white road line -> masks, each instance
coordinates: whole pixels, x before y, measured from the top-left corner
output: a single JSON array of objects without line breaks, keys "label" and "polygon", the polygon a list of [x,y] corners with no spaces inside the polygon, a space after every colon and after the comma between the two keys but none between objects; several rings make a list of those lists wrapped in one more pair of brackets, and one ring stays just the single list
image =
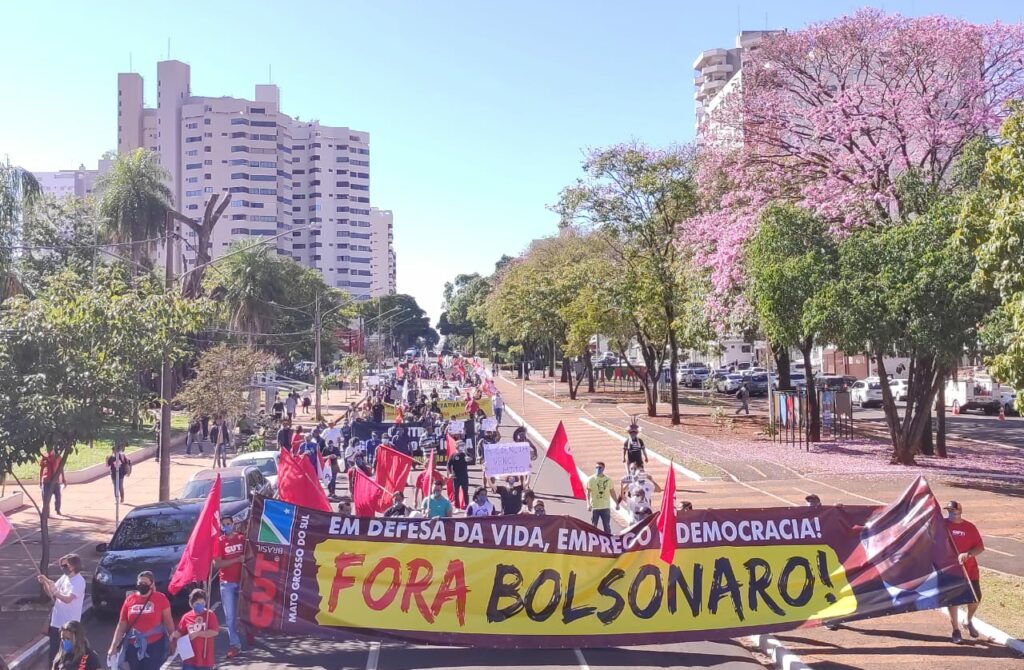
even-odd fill
[{"label": "white road line", "polygon": [[377,670],[380,654],[380,642],[371,642],[370,644],[366,666],[366,670]]},{"label": "white road line", "polygon": [[518,384],[508,379],[503,376],[498,376],[497,378],[501,381],[503,381],[514,386],[518,386]]},{"label": "white road line", "polygon": [[529,389],[526,389],[524,392],[558,409],[562,409],[562,407],[556,403],[548,399],[541,396]]},{"label": "white road line", "polygon": [[766,479],[768,478],[766,474],[759,469],[754,466],[749,464],[744,464],[748,467],[756,472],[761,476]]},{"label": "white road line", "polygon": [[[647,453],[666,466],[673,465],[677,472],[693,480],[698,481],[704,480],[702,476],[652,450]],[[581,421],[610,435],[624,442],[627,438],[620,434],[585,417],[578,417]]]},{"label": "white road line", "polygon": [[872,498],[851,492],[836,486],[822,482],[819,480],[808,478],[804,479],[810,482],[814,482],[823,486],[825,486],[841,492],[853,497],[859,498],[880,505],[884,505],[889,504],[884,501]]},{"label": "white road line", "polygon": [[999,550],[989,546],[986,546],[985,549],[986,551],[1010,557],[1014,557],[1016,555],[1003,551]]},{"label": "white road line", "polygon": [[591,670],[580,648],[574,648],[573,650],[581,670]]},{"label": "white road line", "polygon": [[735,483],[776,499],[782,502],[788,506],[794,507],[798,505],[790,501],[775,494],[760,488],[739,480],[734,475],[729,475]]}]

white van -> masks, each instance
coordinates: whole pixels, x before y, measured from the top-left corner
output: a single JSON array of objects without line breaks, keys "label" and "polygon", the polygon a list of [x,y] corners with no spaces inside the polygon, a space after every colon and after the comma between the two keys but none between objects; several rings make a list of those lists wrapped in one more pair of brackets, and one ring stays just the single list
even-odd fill
[{"label": "white van", "polygon": [[981,410],[987,415],[994,415],[998,413],[1001,405],[1000,385],[991,378],[985,375],[969,375],[947,382],[945,390],[945,402],[947,407],[960,411]]}]

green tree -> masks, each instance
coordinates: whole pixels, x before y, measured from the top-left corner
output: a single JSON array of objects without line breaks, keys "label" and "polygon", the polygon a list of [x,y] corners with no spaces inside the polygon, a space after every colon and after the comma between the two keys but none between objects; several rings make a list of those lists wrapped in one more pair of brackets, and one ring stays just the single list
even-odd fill
[{"label": "green tree", "polygon": [[21,285],[14,267],[13,247],[20,238],[22,220],[25,213],[41,195],[41,189],[38,182],[32,173],[10,163],[9,159],[0,163],[0,302],[21,290]]},{"label": "green tree", "polygon": [[477,334],[483,334],[486,328],[486,320],[480,308],[491,290],[491,282],[477,273],[457,275],[453,282],[446,282],[444,292],[443,311],[438,322],[438,330],[441,335],[447,337],[456,336],[469,339],[471,352],[477,353]]},{"label": "green tree", "polygon": [[43,286],[47,278],[68,268],[78,273],[91,273],[109,259],[96,245],[99,223],[95,202],[88,198],[67,197],[60,199],[43,195],[24,215],[25,222],[21,238],[24,248],[15,260],[15,271],[26,292],[32,294]]},{"label": "green tree", "polygon": [[[165,351],[172,361],[182,361],[191,354],[188,336],[198,331],[203,321],[204,304],[166,293],[146,275],[132,279],[123,267],[102,267],[95,278],[66,269],[50,277],[32,297],[16,296],[5,303],[0,332],[0,472],[10,474],[15,465],[36,461],[44,448],[53,449],[63,464],[78,444],[92,438],[108,413],[137,414],[148,397],[141,380],[157,368]],[[43,552],[39,570],[44,571],[49,563],[48,511],[49,493],[39,505]]]},{"label": "green tree", "polygon": [[219,297],[222,318],[229,327],[245,339],[249,346],[254,346],[258,337],[269,332],[280,312],[278,305],[285,303],[288,278],[274,247],[266,244],[247,242],[240,242],[232,246],[225,255],[224,259],[216,265],[217,271],[207,274],[208,293]]},{"label": "green tree", "polygon": [[705,325],[687,320],[696,313],[682,307],[687,303],[687,284],[696,280],[696,272],[687,249],[677,248],[677,227],[696,212],[697,200],[693,182],[693,156],[690,148],[673,148],[662,151],[653,150],[637,142],[592,152],[583,163],[585,178],[564,190],[555,209],[560,215],[562,227],[573,226],[600,231],[623,267],[629,268],[642,288],[640,294],[658,308],[667,332],[670,364],[671,422],[676,425],[680,423],[677,370],[680,348],[704,346]]},{"label": "green tree", "polygon": [[199,354],[194,377],[187,381],[175,398],[192,417],[209,416],[235,423],[245,414],[250,406],[260,403],[253,385],[254,375],[275,368],[277,361],[273,354],[259,349],[232,347],[222,343]]},{"label": "green tree", "polygon": [[365,337],[375,337],[384,344],[383,350],[398,353],[411,346],[434,347],[440,340],[439,334],[430,326],[430,320],[426,313],[418,304],[413,296],[406,294],[392,294],[359,303],[358,312]]},{"label": "green tree", "polygon": [[119,154],[114,160],[110,170],[97,181],[97,191],[100,195],[99,211],[103,222],[106,241],[121,245],[130,245],[130,253],[125,252],[135,263],[147,267],[152,266],[152,257],[157,247],[157,239],[164,235],[166,227],[166,218],[173,205],[173,194],[166,184],[170,176],[160,164],[156,155],[139,147],[128,154]]},{"label": "green tree", "polygon": [[[805,370],[811,371],[811,355],[821,329],[820,312],[813,309],[815,297],[825,291],[834,278],[838,259],[838,245],[825,223],[809,212],[787,203],[768,206],[760,215],[756,234],[748,240],[744,250],[744,259],[748,274],[747,291],[764,333],[774,347],[797,347],[802,354]],[[818,441],[820,437],[820,415],[813,377],[808,377],[808,403],[811,417],[808,429],[808,441]]]}]

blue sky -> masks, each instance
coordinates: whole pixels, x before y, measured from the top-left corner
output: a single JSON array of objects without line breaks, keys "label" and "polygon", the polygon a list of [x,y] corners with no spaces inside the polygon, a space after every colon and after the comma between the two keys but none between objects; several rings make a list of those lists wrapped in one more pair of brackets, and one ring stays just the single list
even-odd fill
[{"label": "blue sky", "polygon": [[[4,48],[8,63],[0,76],[0,154],[29,169],[49,170],[94,164],[102,152],[116,145],[116,73],[133,66],[147,81],[147,99],[155,97],[155,63],[169,55],[191,64],[194,94],[252,97],[254,84],[267,82],[269,64],[286,113],[371,133],[371,199],[375,206],[394,210],[399,292],[412,293],[436,320],[444,282],[463,272],[489,273],[501,253],[518,254],[531,239],[553,233],[557,219],[545,208],[577,177],[583,150],[636,139],[658,146],[691,141],[693,135],[692,60],[703,49],[732,45],[737,29],[793,28],[855,10],[861,2],[762,2],[546,1],[486,2],[416,1],[341,2],[183,1],[158,3],[116,1],[95,3],[61,2],[7,3],[4,9]],[[913,15],[945,12],[979,22],[1020,21],[1023,10],[1012,1],[915,1],[872,3],[882,9]]]}]

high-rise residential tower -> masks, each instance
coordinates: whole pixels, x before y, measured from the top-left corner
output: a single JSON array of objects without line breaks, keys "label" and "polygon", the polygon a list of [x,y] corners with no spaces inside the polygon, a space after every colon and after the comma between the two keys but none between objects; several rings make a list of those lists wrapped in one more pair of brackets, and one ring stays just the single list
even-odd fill
[{"label": "high-rise residential tower", "polygon": [[[143,78],[135,73],[118,74],[118,151],[122,153],[141,147],[156,153],[162,166],[168,171],[176,208],[188,216],[200,219],[211,194],[229,192],[233,200],[211,238],[211,255],[216,259],[236,240],[279,236],[275,242],[278,252],[320,271],[329,285],[349,291],[356,300],[369,299],[373,284],[387,284],[387,274],[375,277],[371,241],[369,167],[370,153],[368,132],[291,118],[280,110],[280,92],[276,85],[256,85],[254,100],[192,95],[189,65],[172,59],[157,64],[157,108],[145,108]],[[186,264],[195,261],[194,235],[187,230],[183,254]]]}]

